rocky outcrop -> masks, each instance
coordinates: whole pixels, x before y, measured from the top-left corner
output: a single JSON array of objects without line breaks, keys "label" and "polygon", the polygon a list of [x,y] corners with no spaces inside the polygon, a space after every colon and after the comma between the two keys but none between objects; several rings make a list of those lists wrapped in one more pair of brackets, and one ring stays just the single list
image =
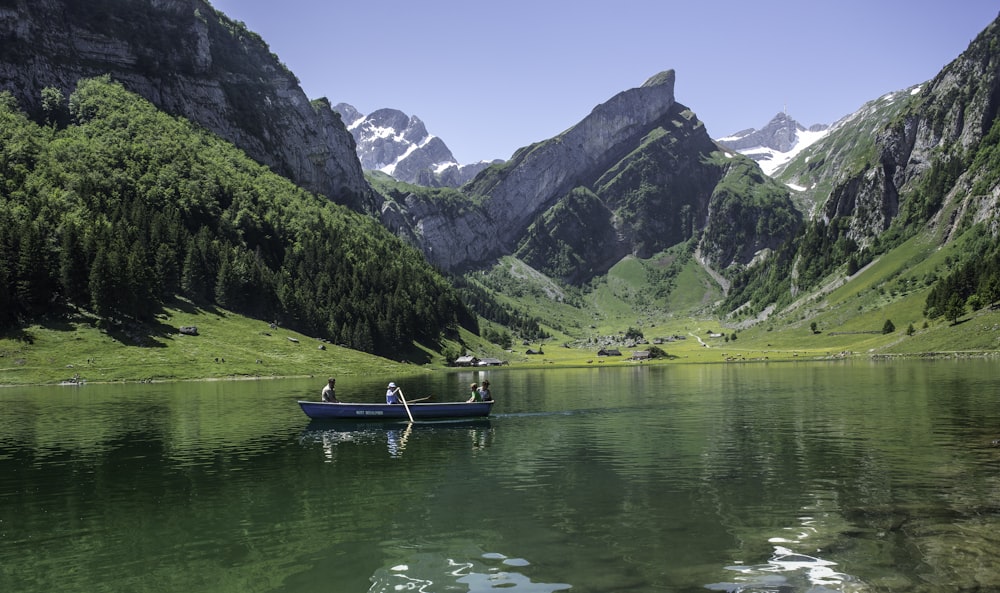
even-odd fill
[{"label": "rocky outcrop", "polygon": [[169,113],[192,120],[243,149],[251,157],[306,188],[355,209],[370,212],[377,211],[376,199],[365,181],[352,138],[326,100],[310,102],[296,80],[258,36],[224,16],[203,0],[137,0],[129,2],[58,0],[8,0],[0,5],[0,89],[10,91],[27,111],[40,114],[42,89],[53,86],[68,96],[80,78],[108,75]]}]

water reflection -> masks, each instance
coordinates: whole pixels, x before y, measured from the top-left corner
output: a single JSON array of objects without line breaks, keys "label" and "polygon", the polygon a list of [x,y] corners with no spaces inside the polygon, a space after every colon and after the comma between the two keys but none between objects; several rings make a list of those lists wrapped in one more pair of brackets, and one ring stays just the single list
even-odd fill
[{"label": "water reflection", "polygon": [[[560,591],[571,581],[573,593],[620,591],[830,592],[885,591],[1000,591],[999,447],[990,446],[1000,424],[1000,364],[986,361],[957,364],[702,366],[491,372],[499,404],[490,420],[452,424],[311,424],[294,402],[316,395],[315,380],[0,390],[0,591],[41,592],[168,590],[195,593],[368,591],[447,591]],[[449,373],[406,382],[408,393],[455,393],[469,382]],[[375,395],[385,383],[352,386]]]},{"label": "water reflection", "polygon": [[727,582],[705,585],[707,589],[732,593],[748,593],[752,592],[771,593],[775,591],[806,591],[813,593],[859,591],[865,588],[853,577],[836,571],[832,568],[836,563],[817,557],[796,553],[790,549],[778,546],[767,563],[752,566],[734,565],[726,568],[739,574],[732,583]]},{"label": "water reflection", "polygon": [[[492,440],[493,430],[489,419],[473,419],[471,420],[407,423],[382,423],[374,422],[362,423],[338,422],[334,423],[317,421],[312,422],[302,433],[299,441],[304,445],[319,444],[327,462],[335,462],[337,458],[337,448],[347,444],[365,446],[384,446],[390,458],[401,459],[410,441],[418,435],[428,443],[436,442],[438,446],[452,441],[464,448],[469,448],[475,451],[489,446]],[[456,434],[460,440],[456,440]]]},{"label": "water reflection", "polygon": [[501,589],[524,593],[550,593],[571,589],[571,584],[536,582],[522,572],[510,570],[514,567],[528,570],[530,562],[522,558],[511,558],[499,553],[486,553],[477,561],[463,561],[426,554],[416,558],[413,564],[401,564],[377,571],[373,576],[369,593],[384,593],[402,591],[418,591],[422,593],[430,593],[434,591],[461,590],[471,593],[487,592]]}]

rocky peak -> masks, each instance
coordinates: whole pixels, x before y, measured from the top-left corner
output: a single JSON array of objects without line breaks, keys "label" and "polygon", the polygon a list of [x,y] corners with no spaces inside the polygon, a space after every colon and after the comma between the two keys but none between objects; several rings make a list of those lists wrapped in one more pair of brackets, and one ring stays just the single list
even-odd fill
[{"label": "rocky peak", "polygon": [[[502,254],[513,252],[519,239],[532,220],[575,187],[592,184],[611,166],[637,147],[645,135],[679,109],[674,98],[675,72],[670,70],[650,78],[640,87],[621,92],[597,107],[579,123],[555,138],[520,149],[502,168],[486,170],[464,187],[466,193],[482,200],[481,206],[455,212],[426,201],[410,200],[400,209],[383,211],[383,221],[391,228],[411,237],[422,246],[429,260],[445,269],[455,269],[486,262]],[[712,144],[700,126],[705,142]]]},{"label": "rocky peak", "polygon": [[[993,197],[969,196],[969,190],[976,175],[992,176],[992,171],[967,171],[968,178],[960,182],[958,178],[966,153],[975,149],[993,126],[1000,113],[1000,71],[996,48],[1000,46],[1000,16],[969,45],[965,52],[946,66],[929,82],[892,95],[903,97],[903,110],[886,121],[862,121],[865,137],[873,139],[877,162],[868,162],[850,178],[839,177],[824,208],[826,218],[847,217],[850,223],[846,234],[862,247],[872,244],[904,209],[909,208],[912,217],[926,216],[932,224],[956,225],[965,219],[961,216],[937,216],[938,212],[949,211],[942,206],[948,201],[968,200],[968,204],[986,205],[980,213],[967,217],[984,220],[992,218]],[[928,176],[934,179],[939,193],[931,201],[925,196]],[[925,200],[920,206],[908,205],[909,200]],[[985,184],[995,193],[996,181]]]},{"label": "rocky peak", "polygon": [[[774,116],[766,126],[759,130],[752,128],[746,129],[716,141],[738,152],[742,152],[757,148],[766,148],[781,152],[790,152],[799,139],[799,134],[807,129],[786,113],[780,112]],[[825,129],[825,126],[813,126],[819,130]]]},{"label": "rocky peak", "polygon": [[786,163],[796,154],[810,145],[823,136],[830,127],[824,124],[815,124],[807,129],[785,112],[778,112],[763,129],[747,128],[716,141],[735,151],[746,155],[758,162],[765,173],[771,174],[781,165]]},{"label": "rocky peak", "polygon": [[491,163],[479,163],[471,165],[459,165],[450,150],[442,139],[429,133],[423,121],[416,116],[410,116],[397,109],[383,108],[366,115],[347,103],[340,103],[334,107],[342,116],[357,145],[357,153],[363,169],[382,171],[401,181],[432,187],[457,187],[468,181]]}]

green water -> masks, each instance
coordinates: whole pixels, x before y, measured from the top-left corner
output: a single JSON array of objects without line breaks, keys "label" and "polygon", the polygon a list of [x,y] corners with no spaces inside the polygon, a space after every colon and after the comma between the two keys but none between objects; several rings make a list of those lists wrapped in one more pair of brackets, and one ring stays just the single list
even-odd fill
[{"label": "green water", "polygon": [[468,383],[489,376],[497,403],[489,421],[441,425],[317,425],[309,422],[294,401],[317,398],[326,377],[313,380],[0,389],[0,592],[425,592],[510,590],[515,592],[726,591],[1000,591],[1000,446],[1000,366],[991,361],[868,363],[706,365],[442,374],[422,378],[338,379],[338,396],[345,401],[380,401],[387,379],[399,381],[408,398],[460,399]]}]

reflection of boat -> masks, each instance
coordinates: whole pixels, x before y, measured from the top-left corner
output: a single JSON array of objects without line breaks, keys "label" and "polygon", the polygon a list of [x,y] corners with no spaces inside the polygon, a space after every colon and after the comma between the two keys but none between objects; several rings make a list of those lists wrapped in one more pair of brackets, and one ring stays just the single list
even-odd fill
[{"label": "reflection of boat", "polygon": [[[303,432],[303,436],[334,432],[341,435],[346,435],[362,433],[366,435],[380,435],[387,430],[397,430],[404,424],[409,424],[408,418],[404,418],[393,421],[378,421],[347,419],[314,419],[309,422]],[[418,422],[412,425],[417,430],[421,432],[427,431],[461,429],[487,429],[492,428],[491,420],[486,417],[477,418],[441,419]]]},{"label": "reflection of boat", "polygon": [[[299,404],[305,414],[315,420],[363,420],[367,421],[396,420],[409,420],[406,406],[399,404],[369,403],[334,403],[307,401],[299,400]],[[424,402],[408,404],[409,412],[415,420],[431,420],[485,418],[490,414],[493,402],[448,402],[438,403]]]},{"label": "reflection of boat", "polygon": [[407,420],[374,422],[370,421],[338,420],[311,420],[299,439],[302,444],[317,443],[322,444],[325,456],[332,461],[336,458],[336,446],[344,443],[361,444],[366,445],[385,442],[391,457],[396,458],[401,457],[411,436],[421,435],[433,438],[443,436],[451,443],[459,442],[446,435],[458,434],[463,437],[463,430],[472,442],[472,449],[481,449],[489,446],[491,427],[490,418],[463,418],[461,419],[429,420],[411,423]]}]

